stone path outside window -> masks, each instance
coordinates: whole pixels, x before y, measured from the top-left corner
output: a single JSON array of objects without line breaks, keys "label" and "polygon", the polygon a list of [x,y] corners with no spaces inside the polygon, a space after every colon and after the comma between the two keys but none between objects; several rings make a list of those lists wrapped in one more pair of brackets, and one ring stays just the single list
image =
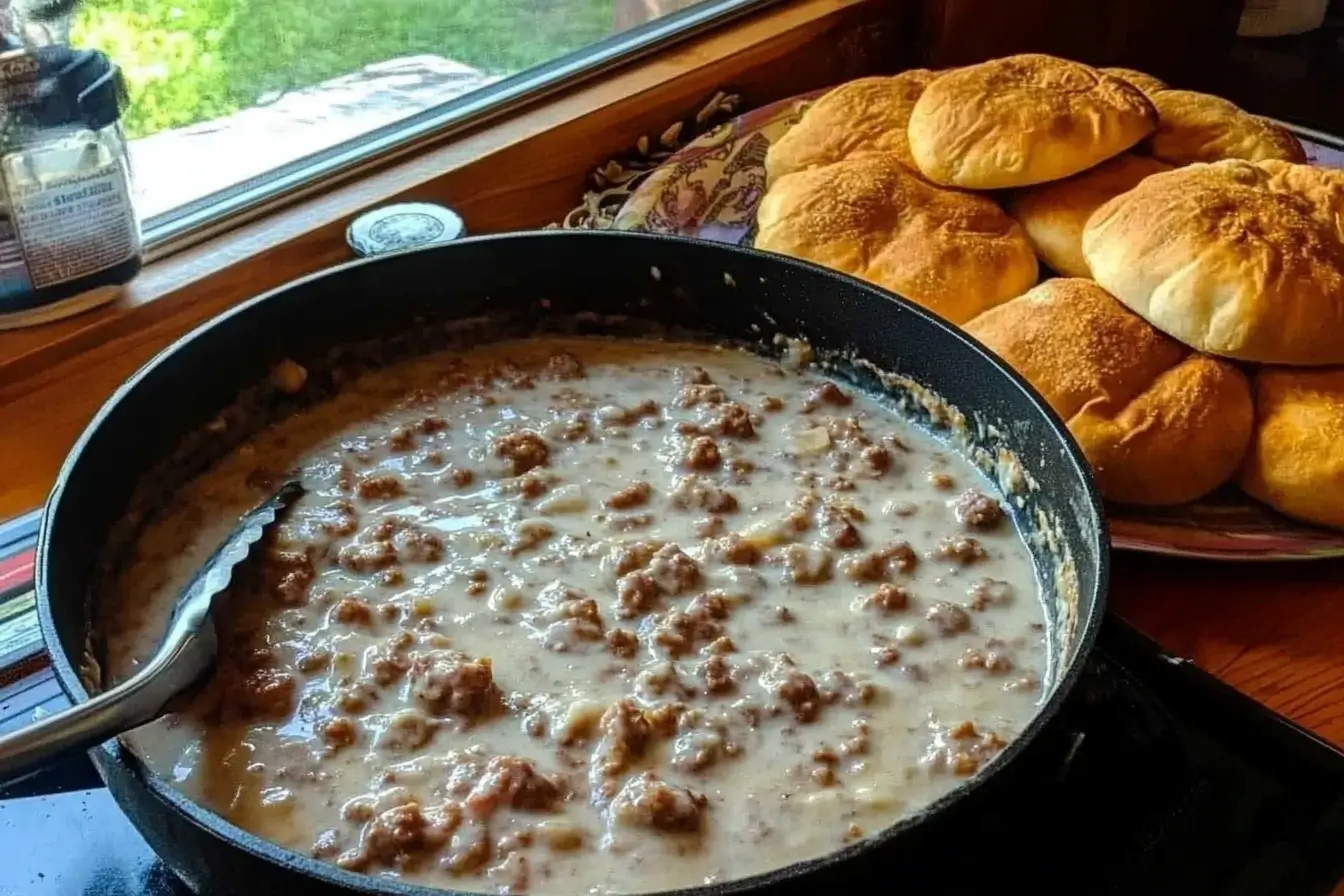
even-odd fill
[{"label": "stone path outside window", "polygon": [[215,120],[164,132],[130,142],[138,212],[144,220],[334,146],[396,122],[500,79],[470,67],[436,55],[418,55],[370,65],[358,72],[284,94],[272,101]]}]

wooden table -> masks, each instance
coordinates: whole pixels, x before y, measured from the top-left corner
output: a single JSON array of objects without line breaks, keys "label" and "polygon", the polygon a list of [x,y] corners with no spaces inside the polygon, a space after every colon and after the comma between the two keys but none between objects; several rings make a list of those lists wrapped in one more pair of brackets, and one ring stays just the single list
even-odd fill
[{"label": "wooden table", "polygon": [[1344,561],[1255,564],[1240,564],[1179,560],[1125,553],[1115,555],[1110,608],[1159,642],[1171,653],[1192,659],[1205,670],[1337,746],[1344,747]]}]

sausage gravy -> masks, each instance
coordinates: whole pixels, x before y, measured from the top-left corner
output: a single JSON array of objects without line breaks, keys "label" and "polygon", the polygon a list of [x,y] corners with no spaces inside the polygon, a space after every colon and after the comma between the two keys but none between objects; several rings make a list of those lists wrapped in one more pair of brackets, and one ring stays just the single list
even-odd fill
[{"label": "sausage gravy", "polygon": [[[1046,663],[1045,615],[1029,551],[988,484],[971,465],[872,397],[736,349],[671,343],[539,338],[416,359],[362,376],[331,399],[264,430],[191,483],[144,530],[102,598],[109,678],[125,678],[153,653],[175,597],[245,511],[295,472],[308,488],[219,607],[220,665],[215,678],[180,711],[126,737],[150,768],[202,804],[257,835],[355,871],[475,892],[594,893],[655,891],[736,879],[821,855],[878,832],[949,791],[990,761],[1035,715]],[[301,386],[305,371],[290,362],[276,376]]]}]

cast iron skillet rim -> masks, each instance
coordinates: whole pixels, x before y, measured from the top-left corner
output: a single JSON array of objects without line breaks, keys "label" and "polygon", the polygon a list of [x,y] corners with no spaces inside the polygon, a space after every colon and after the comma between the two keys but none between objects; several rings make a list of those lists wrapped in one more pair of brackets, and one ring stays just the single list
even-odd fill
[{"label": "cast iron skillet rim", "polygon": [[[35,585],[40,630],[46,645],[60,644],[50,607],[45,571],[50,560],[50,528],[69,475],[89,441],[125,396],[168,356],[182,350],[221,321],[246,312],[271,297],[320,278],[339,276],[358,266],[393,263],[397,256],[414,252],[451,252],[456,244],[572,240],[690,243],[713,246],[727,267],[734,255],[766,259],[783,273],[802,269],[851,291],[856,288],[898,304],[942,330],[990,364],[1010,383],[1026,395],[1063,442],[1075,479],[1082,484],[1096,541],[1097,565],[1094,604],[1077,635],[1072,661],[1065,667],[1054,688],[1021,733],[984,770],[918,812],[869,837],[822,856],[736,880],[669,891],[677,896],[724,896],[771,886],[848,860],[881,846],[937,816],[944,809],[976,792],[1000,775],[1052,720],[1073,689],[1094,646],[1104,613],[1109,583],[1109,537],[1103,507],[1088,465],[1061,419],[1033,387],[996,356],[960,330],[913,303],[867,283],[811,263],[750,249],[677,236],[589,231],[542,231],[472,237],[449,244],[347,262],[281,285],[207,320],[153,356],[107,399],[66,456],[43,511],[37,544]],[[281,847],[237,827],[195,803],[150,772],[134,754],[112,741],[91,750],[101,776],[106,762],[123,765],[154,797],[181,813],[187,821],[255,857],[326,883],[360,892],[393,896],[441,896],[445,889],[417,886],[340,869],[334,865]],[[72,702],[87,700],[78,672],[63,650],[47,650],[59,684]]]}]

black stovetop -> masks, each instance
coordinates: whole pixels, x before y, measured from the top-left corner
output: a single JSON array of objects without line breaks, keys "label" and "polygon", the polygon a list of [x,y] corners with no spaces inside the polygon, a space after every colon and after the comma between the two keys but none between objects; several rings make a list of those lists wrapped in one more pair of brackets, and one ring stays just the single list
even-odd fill
[{"label": "black stovetop", "polygon": [[[982,895],[1009,887],[1029,887],[1036,893],[1255,896],[1328,894],[1344,877],[1344,754],[1219,683],[1184,660],[1172,658],[1118,619],[1109,618],[1080,688],[1046,736],[1024,754],[1022,766],[981,792],[971,808],[891,848],[860,880],[847,881],[842,889],[886,893],[915,884],[938,893]],[[178,896],[189,892],[153,855],[82,760],[57,768],[27,787],[45,794],[0,796],[0,894],[6,896]],[[59,707],[65,701],[47,671],[0,690],[0,720],[28,717],[33,706]]]}]

